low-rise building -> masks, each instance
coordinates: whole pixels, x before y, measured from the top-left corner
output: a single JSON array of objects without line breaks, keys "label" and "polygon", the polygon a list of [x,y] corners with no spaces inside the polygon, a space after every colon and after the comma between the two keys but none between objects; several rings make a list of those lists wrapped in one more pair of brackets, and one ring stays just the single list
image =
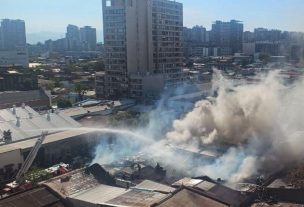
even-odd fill
[{"label": "low-rise building", "polygon": [[34,90],[38,89],[38,81],[37,76],[29,74],[24,74],[21,72],[14,70],[10,70],[4,69],[2,72],[0,68],[0,91],[13,91],[18,90],[23,91]]},{"label": "low-rise building", "polygon": [[51,103],[51,99],[49,95],[43,90],[41,89],[42,90],[22,91],[12,91],[0,92],[0,109],[3,109],[12,108],[14,105],[19,107],[25,104],[35,109],[47,109],[50,107]]},{"label": "low-rise building", "polygon": [[28,54],[26,50],[20,50],[22,51],[16,50],[11,50],[9,51],[0,51],[0,66],[19,66],[26,67],[26,69],[29,65],[29,61]]},{"label": "low-rise building", "polygon": [[63,131],[63,129],[70,128],[75,128],[80,127],[80,124],[69,117],[62,114],[56,113],[52,113],[48,112],[47,114],[40,114],[28,106],[24,105],[22,107],[18,107],[14,106],[10,108],[0,110],[0,128],[1,138],[5,131],[10,131],[11,133],[9,142],[14,142],[39,136],[43,130],[50,130],[53,132]]}]

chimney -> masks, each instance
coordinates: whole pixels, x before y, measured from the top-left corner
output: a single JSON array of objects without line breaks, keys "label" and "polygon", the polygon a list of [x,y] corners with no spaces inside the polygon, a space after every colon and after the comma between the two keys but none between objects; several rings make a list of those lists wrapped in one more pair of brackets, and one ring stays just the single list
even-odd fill
[{"label": "chimney", "polygon": [[19,116],[17,116],[16,119],[17,119],[16,126],[19,127],[21,126],[21,121]]},{"label": "chimney", "polygon": [[15,116],[16,114],[16,105],[13,105],[12,112]]},{"label": "chimney", "polygon": [[25,103],[22,103],[22,107],[24,110],[26,106]]}]

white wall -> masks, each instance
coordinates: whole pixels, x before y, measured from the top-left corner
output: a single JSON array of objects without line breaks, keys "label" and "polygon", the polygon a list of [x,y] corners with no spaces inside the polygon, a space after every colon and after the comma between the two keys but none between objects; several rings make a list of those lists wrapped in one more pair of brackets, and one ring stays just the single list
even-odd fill
[{"label": "white wall", "polygon": [[18,169],[18,165],[24,162],[23,157],[20,150],[16,150],[12,151],[3,153],[0,154],[0,169],[5,167],[7,165],[14,164],[14,169],[16,170]]}]

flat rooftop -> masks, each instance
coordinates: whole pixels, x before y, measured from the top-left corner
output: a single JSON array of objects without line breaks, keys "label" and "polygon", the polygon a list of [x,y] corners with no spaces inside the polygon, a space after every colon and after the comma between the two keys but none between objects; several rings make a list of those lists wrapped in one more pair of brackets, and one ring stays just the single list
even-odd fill
[{"label": "flat rooftop", "polygon": [[11,130],[12,142],[14,142],[40,136],[42,131],[50,130],[54,132],[58,132],[68,128],[78,128],[82,126],[77,122],[71,118],[62,114],[53,113],[45,114],[40,114],[27,105],[23,107],[19,107],[4,109],[0,110],[0,135],[3,135],[4,131]]}]

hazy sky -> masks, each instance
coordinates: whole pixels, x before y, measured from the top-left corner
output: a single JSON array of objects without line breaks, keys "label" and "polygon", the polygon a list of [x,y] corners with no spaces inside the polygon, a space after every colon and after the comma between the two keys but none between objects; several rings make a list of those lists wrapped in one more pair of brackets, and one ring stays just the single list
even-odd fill
[{"label": "hazy sky", "polygon": [[[203,25],[209,29],[213,20],[226,20],[235,19],[243,21],[245,26],[245,30],[252,30],[257,27],[262,27],[273,28],[292,31],[304,31],[304,0],[177,0],[184,4],[184,26]],[[27,33],[51,32],[63,34],[68,23],[81,26],[88,25],[96,27],[100,34],[102,27],[102,21],[101,0],[1,0],[0,9],[0,18],[22,19],[26,21]]]}]

